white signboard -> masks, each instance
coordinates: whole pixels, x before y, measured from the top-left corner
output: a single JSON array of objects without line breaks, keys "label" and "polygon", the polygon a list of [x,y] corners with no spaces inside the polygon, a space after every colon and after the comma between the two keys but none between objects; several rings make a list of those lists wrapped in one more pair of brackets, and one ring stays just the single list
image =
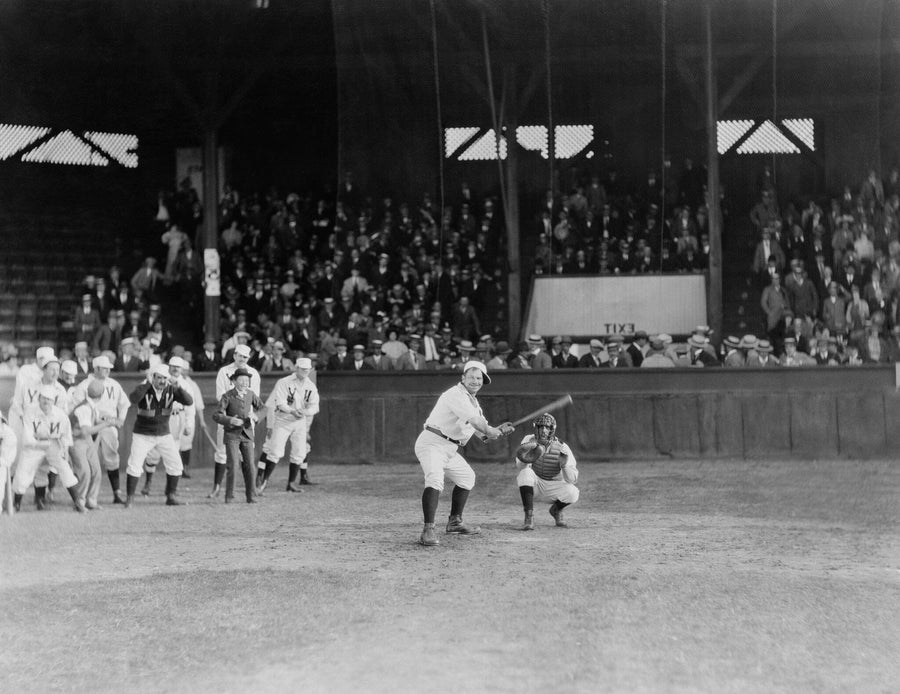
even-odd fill
[{"label": "white signboard", "polygon": [[566,334],[600,336],[614,334],[629,334],[641,329],[649,333],[683,334],[692,332],[693,327],[707,323],[706,278],[704,274],[656,275],[587,277],[583,276],[557,276],[536,278],[523,333],[545,335]]}]

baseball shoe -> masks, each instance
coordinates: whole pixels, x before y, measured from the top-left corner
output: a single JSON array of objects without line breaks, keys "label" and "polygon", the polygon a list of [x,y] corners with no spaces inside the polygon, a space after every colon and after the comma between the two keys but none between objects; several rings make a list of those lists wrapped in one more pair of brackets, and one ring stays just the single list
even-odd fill
[{"label": "baseball shoe", "polygon": [[289,492],[299,493],[304,492],[300,485],[304,483],[300,482],[301,483],[294,482],[290,482],[286,487],[286,491]]},{"label": "baseball shoe", "polygon": [[257,494],[260,495],[265,491],[267,484],[267,480],[263,479],[257,484]]},{"label": "baseball shoe", "polygon": [[207,496],[207,498],[213,499],[217,498],[220,494],[221,490],[221,486],[217,484]]},{"label": "baseball shoe", "polygon": [[91,510],[102,510],[101,506],[97,504],[86,504],[86,509]]},{"label": "baseball shoe", "polygon": [[233,496],[226,496],[224,500],[225,504],[229,504],[233,502]]},{"label": "baseball shoe", "polygon": [[439,541],[435,533],[434,527],[434,523],[426,523],[423,528],[421,535],[420,533],[419,544],[426,546],[434,546],[439,545]]},{"label": "baseball shoe", "polygon": [[150,495],[150,486],[145,484],[141,491],[141,495],[147,497]]},{"label": "baseball shoe", "polygon": [[480,533],[480,527],[476,526],[469,526],[463,523],[461,516],[451,516],[446,527],[446,533],[455,534],[471,535]]},{"label": "baseball shoe", "polygon": [[35,502],[37,510],[40,511],[47,510],[47,503],[45,498],[37,498]]},{"label": "baseball shoe", "polygon": [[307,471],[301,468],[300,475],[300,480],[299,484],[304,486],[309,485],[313,485],[316,484],[310,481]]},{"label": "baseball shoe", "polygon": [[568,526],[567,522],[563,519],[563,513],[562,509],[558,509],[555,504],[549,508],[549,513],[554,519],[556,527],[560,527],[567,528]]},{"label": "baseball shoe", "polygon": [[117,503],[123,503],[126,509],[130,509],[132,506],[134,502],[134,495],[129,495],[125,498],[124,502],[114,502]]},{"label": "baseball shoe", "polygon": [[520,529],[523,531],[530,531],[534,530],[534,515],[533,511],[526,511],[523,525]]},{"label": "baseball shoe", "polygon": [[186,505],[176,498],[175,494],[169,494],[166,498],[166,506],[173,506]]},{"label": "baseball shoe", "polygon": [[258,499],[254,496],[252,497],[248,497],[245,501],[249,504],[253,504],[258,503]]},{"label": "baseball shoe", "polygon": [[126,504],[126,498],[122,491],[118,489],[114,490],[114,499],[113,504]]}]

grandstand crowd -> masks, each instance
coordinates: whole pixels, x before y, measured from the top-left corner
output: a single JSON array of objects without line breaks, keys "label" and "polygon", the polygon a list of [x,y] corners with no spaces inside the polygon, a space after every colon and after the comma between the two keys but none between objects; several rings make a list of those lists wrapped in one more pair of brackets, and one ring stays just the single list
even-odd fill
[{"label": "grandstand crowd", "polygon": [[[144,370],[175,356],[186,357],[194,371],[212,371],[228,360],[237,343],[251,346],[250,364],[263,371],[286,371],[297,356],[310,356],[319,370],[449,369],[475,357],[498,369],[673,365],[842,364],[900,361],[900,323],[897,312],[900,289],[900,175],[895,167],[884,180],[873,170],[859,186],[846,186],[839,198],[793,197],[781,206],[768,167],[759,178],[760,197],[749,214],[758,238],[746,261],[754,274],[766,323],[742,336],[712,335],[701,325],[685,342],[642,331],[626,336],[578,336],[583,344],[573,345],[570,336],[532,336],[520,342],[505,334],[505,226],[498,201],[461,183],[442,210],[427,193],[414,202],[362,194],[348,171],[337,192],[324,196],[247,192],[227,187],[219,203],[221,272],[220,335],[190,336],[173,329],[176,313],[196,325],[203,312],[202,204],[187,181],[174,193],[160,192],[154,220],[159,248],[129,277],[113,265],[105,275],[86,275],[73,314],[73,344],[60,346],[60,359],[71,359],[86,376],[92,358],[104,354],[118,371]],[[628,185],[613,170],[604,178],[594,175],[562,196],[549,192],[533,206],[531,233],[522,234],[532,273],[601,275],[704,271],[708,266],[709,243],[705,172],[688,160],[666,188],[652,171],[641,185]],[[0,373],[12,374],[31,357],[4,343]]]}]

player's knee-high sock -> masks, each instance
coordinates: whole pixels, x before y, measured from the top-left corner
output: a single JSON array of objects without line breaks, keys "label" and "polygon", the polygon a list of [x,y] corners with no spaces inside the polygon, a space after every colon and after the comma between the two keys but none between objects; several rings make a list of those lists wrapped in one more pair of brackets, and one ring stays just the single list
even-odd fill
[{"label": "player's knee-high sock", "polygon": [[524,485],[519,487],[520,494],[525,512],[529,512],[533,511],[534,487]]},{"label": "player's knee-high sock", "polygon": [[422,504],[424,520],[425,523],[434,523],[437,508],[440,494],[439,490],[427,486],[423,491],[422,500]]},{"label": "player's knee-high sock", "polygon": [[149,494],[150,489],[153,476],[154,472],[148,470],[144,472],[146,477],[145,480],[145,484],[142,493],[146,495]]},{"label": "player's knee-high sock", "polygon": [[107,470],[108,477],[112,490],[115,492],[119,491],[120,485],[119,470],[117,469]]},{"label": "player's knee-high sock", "polygon": [[289,466],[289,473],[288,484],[291,484],[295,482],[298,474],[300,471],[300,464],[290,463]]},{"label": "player's knee-high sock", "polygon": [[267,459],[266,466],[264,474],[264,481],[267,483],[273,472],[276,467],[277,463]]},{"label": "player's knee-high sock", "polygon": [[46,487],[41,487],[35,486],[34,490],[35,502],[36,505],[39,510],[43,510],[45,508],[46,500]]},{"label": "player's knee-high sock", "polygon": [[257,465],[257,487],[264,481],[265,477],[265,470],[269,461],[269,459],[266,453],[262,452],[259,458]]},{"label": "player's knee-high sock", "polygon": [[48,491],[52,492],[55,486],[57,478],[57,474],[49,470],[48,475]]},{"label": "player's knee-high sock", "polygon": [[469,495],[470,490],[455,486],[453,492],[452,491],[450,516],[454,517],[458,516],[461,517]]},{"label": "player's knee-high sock", "polygon": [[135,493],[140,477],[128,474],[126,476],[126,493],[128,497],[133,497]]},{"label": "player's knee-high sock", "polygon": [[179,451],[183,466],[182,476],[190,480],[190,474],[189,467],[190,469],[191,450]]}]

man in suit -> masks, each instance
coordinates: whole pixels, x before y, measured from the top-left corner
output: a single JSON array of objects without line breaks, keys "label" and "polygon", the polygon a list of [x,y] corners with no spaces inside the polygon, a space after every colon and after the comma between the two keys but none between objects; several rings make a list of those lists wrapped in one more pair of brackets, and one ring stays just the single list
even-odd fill
[{"label": "man in suit", "polygon": [[640,367],[645,355],[649,350],[649,336],[644,330],[637,330],[632,341],[626,350],[627,355],[631,358],[631,364],[635,367]]},{"label": "man in suit", "polygon": [[101,326],[100,313],[93,304],[93,296],[89,292],[82,295],[81,305],[74,312],[73,320],[76,340],[88,342],[90,344]]},{"label": "man in suit", "polygon": [[604,349],[603,343],[598,339],[591,339],[589,345],[590,352],[581,357],[578,364],[579,368],[603,368],[609,359],[609,356]]},{"label": "man in suit", "polygon": [[409,336],[408,351],[397,358],[395,365],[396,370],[408,370],[421,371],[426,369],[427,367],[424,355],[420,352],[422,339],[420,335],[414,333]]},{"label": "man in suit", "polygon": [[786,261],[786,257],[784,252],[776,240],[771,239],[771,231],[767,228],[762,230],[762,240],[757,244],[752,263],[752,269],[759,279],[760,283],[764,286],[769,282],[769,274],[767,271],[769,260],[774,255],[776,270],[780,273],[784,271]]},{"label": "man in suit", "polygon": [[372,354],[365,359],[372,367],[375,371],[389,371],[394,369],[393,363],[389,357],[382,352],[383,340],[378,338],[370,340]]},{"label": "man in suit", "polygon": [[134,338],[130,337],[124,337],[120,344],[120,356],[116,359],[113,370],[117,372],[128,372],[135,373],[149,369],[149,363],[142,360],[138,357]]},{"label": "man in suit", "polygon": [[162,275],[156,267],[156,259],[152,257],[146,257],[143,266],[135,272],[131,279],[130,283],[136,297],[139,295],[144,297],[149,301],[155,301],[157,298],[157,286],[161,284],[162,280]]},{"label": "man in suit", "polygon": [[79,382],[92,372],[91,361],[89,354],[88,342],[83,341],[77,341],[74,346],[74,360],[77,366],[78,373],[77,376]]},{"label": "man in suit", "polygon": [[607,346],[607,351],[609,358],[605,365],[608,368],[627,368],[633,366],[629,356],[626,351],[622,349],[624,341],[623,337],[619,335],[614,335],[609,338]]},{"label": "man in suit", "polygon": [[864,363],[887,363],[891,354],[891,349],[889,343],[885,339],[880,336],[878,326],[871,320],[867,320],[864,335],[859,338],[857,342],[859,349],[859,355]]},{"label": "man in suit", "polygon": [[544,349],[544,339],[539,334],[530,334],[527,339],[528,347],[530,354],[529,360],[531,368],[535,370],[548,370],[553,368],[552,359],[550,355]]},{"label": "man in suit", "polygon": [[222,365],[222,360],[218,351],[215,347],[215,342],[212,338],[208,337],[204,340],[203,346],[203,350],[196,355],[191,369],[196,372],[204,372],[213,371],[217,372]]},{"label": "man in suit", "polygon": [[552,362],[554,368],[578,368],[579,365],[578,358],[570,353],[572,342],[572,338],[568,336],[561,336],[558,338],[554,338],[554,344],[556,339],[559,339],[560,349],[559,353],[551,355]]},{"label": "man in suit", "polygon": [[790,309],[788,296],[781,283],[781,275],[777,273],[772,275],[771,282],[763,291],[760,303],[762,309],[766,315],[766,331],[770,341],[780,353],[781,345],[784,334],[784,316]]},{"label": "man in suit", "polygon": [[349,370],[360,371],[371,371],[375,369],[365,358],[366,347],[361,344],[354,344],[352,351],[352,359],[350,363]]},{"label": "man in suit", "polygon": [[344,338],[338,338],[336,342],[336,353],[328,359],[327,370],[331,371],[350,370],[354,368],[353,363],[354,360],[352,355],[348,353],[347,340]]}]

